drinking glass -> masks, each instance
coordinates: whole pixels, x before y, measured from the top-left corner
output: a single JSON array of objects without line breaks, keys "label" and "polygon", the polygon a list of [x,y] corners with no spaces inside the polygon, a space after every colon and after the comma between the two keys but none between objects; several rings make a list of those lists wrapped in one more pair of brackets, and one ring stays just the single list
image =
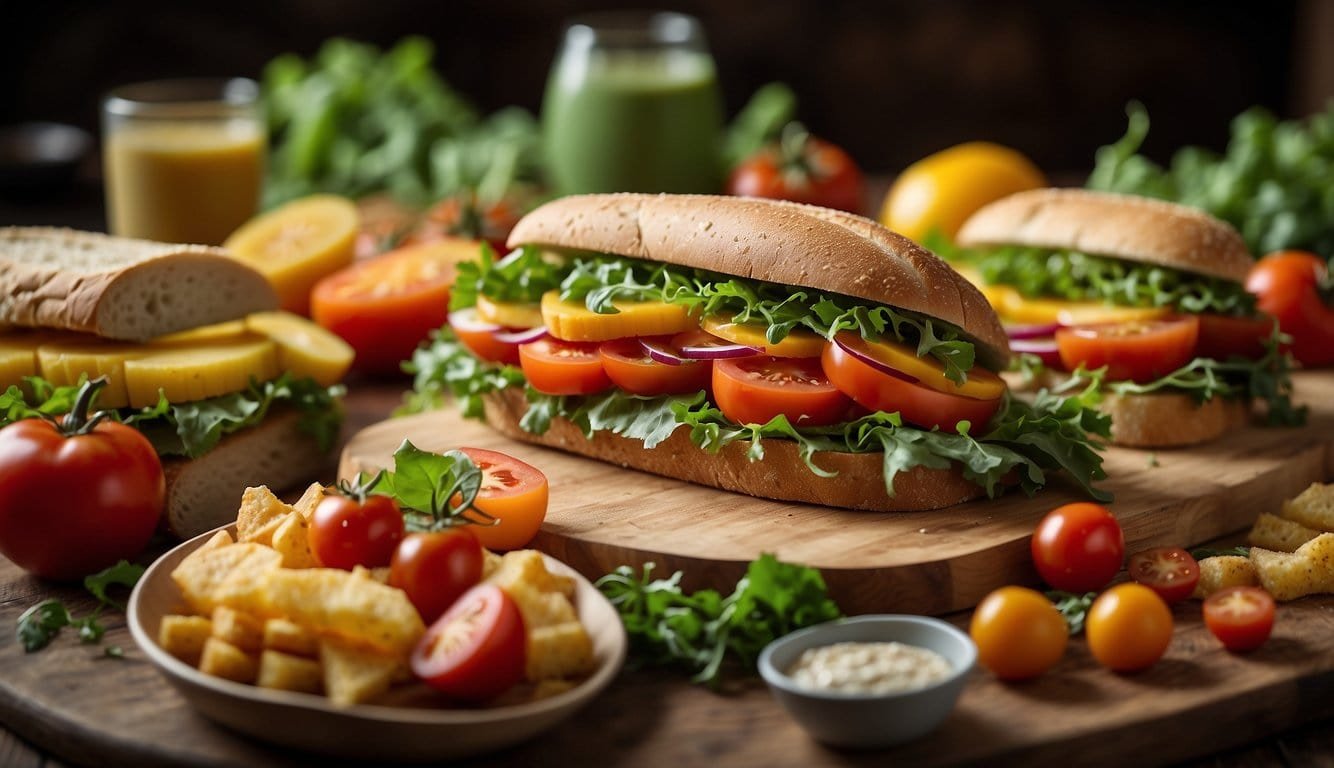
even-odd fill
[{"label": "drinking glass", "polygon": [[561,194],[621,191],[695,193],[719,192],[722,182],[721,158],[722,108],[713,59],[709,54],[699,21],[682,13],[606,13],[574,20],[569,24],[549,77],[542,113],[547,160],[554,186]]}]

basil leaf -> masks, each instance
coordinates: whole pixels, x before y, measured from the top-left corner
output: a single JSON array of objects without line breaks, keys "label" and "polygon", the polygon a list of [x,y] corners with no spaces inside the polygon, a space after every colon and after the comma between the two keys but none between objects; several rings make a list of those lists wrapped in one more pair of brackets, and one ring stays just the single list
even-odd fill
[{"label": "basil leaf", "polygon": [[125,560],[121,561],[99,572],[85,577],[84,582],[85,588],[96,597],[103,606],[110,606],[122,611],[127,609],[123,602],[112,599],[108,594],[109,587],[117,585],[132,589],[142,576],[145,570],[143,566],[131,563]]},{"label": "basil leaf", "polygon": [[472,509],[483,479],[481,470],[465,453],[455,450],[440,454],[420,449],[405,439],[394,455],[394,471],[384,472],[373,493],[393,497],[403,509],[417,512],[430,518],[429,523],[413,526],[418,530],[433,530],[459,523],[457,519],[462,512]]}]

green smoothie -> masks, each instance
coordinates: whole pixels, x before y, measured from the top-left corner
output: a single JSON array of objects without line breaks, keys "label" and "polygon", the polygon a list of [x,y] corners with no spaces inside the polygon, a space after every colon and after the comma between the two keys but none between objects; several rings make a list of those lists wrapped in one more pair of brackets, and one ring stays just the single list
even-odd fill
[{"label": "green smoothie", "polygon": [[720,148],[722,109],[713,63],[707,54],[679,50],[659,51],[612,50],[591,52],[588,56],[565,61],[554,69],[547,88],[543,111],[545,147],[554,185],[561,194],[629,191],[638,192],[707,193],[719,192],[722,185]]}]

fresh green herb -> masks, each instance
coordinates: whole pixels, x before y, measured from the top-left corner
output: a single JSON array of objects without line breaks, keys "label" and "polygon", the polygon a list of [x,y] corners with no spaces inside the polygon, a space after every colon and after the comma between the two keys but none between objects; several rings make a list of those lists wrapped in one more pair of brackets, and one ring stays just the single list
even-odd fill
[{"label": "fresh green herb", "polygon": [[[90,615],[83,617],[74,617],[60,600],[50,599],[37,604],[26,610],[17,620],[17,638],[27,653],[45,648],[65,627],[75,628],[81,642],[89,644],[99,642],[105,632],[105,627],[100,621],[101,612],[108,607],[123,611],[124,604],[110,598],[107,591],[110,586],[119,585],[132,588],[144,572],[144,567],[122,560],[116,564],[85,578],[84,585],[92,595],[98,599],[98,605]],[[122,656],[123,652],[112,654],[109,648],[107,655]]]},{"label": "fresh green herb", "polygon": [[110,645],[105,648],[104,655],[106,658],[117,659],[124,659],[124,651],[122,647],[118,645]]},{"label": "fresh green herb", "polygon": [[465,517],[466,512],[484,523],[495,519],[475,507],[475,503],[483,478],[482,472],[464,452],[455,450],[440,454],[421,450],[406,439],[394,453],[394,471],[382,471],[373,478],[358,477],[356,490],[381,494],[394,498],[405,513],[405,523],[409,531],[438,531],[453,526],[476,523],[476,519]]},{"label": "fresh green herb", "polygon": [[1045,594],[1053,603],[1066,621],[1070,636],[1076,636],[1083,631],[1087,614],[1097,596],[1097,592],[1090,592],[1079,594],[1062,591],[1050,591]]},{"label": "fresh green herb", "polygon": [[496,301],[530,303],[537,303],[545,292],[558,289],[566,271],[564,261],[531,247],[522,248],[499,261],[489,244],[483,243],[478,261],[459,263],[457,277],[452,291],[450,303],[453,310],[475,306],[479,294]]},{"label": "fresh green herb", "polygon": [[1021,378],[1021,386],[1026,389],[1034,386],[1045,376],[1047,369],[1041,357],[1032,353],[1023,352],[1011,356],[1010,370],[1018,373]]},{"label": "fresh green herb", "polygon": [[640,573],[625,565],[597,580],[596,585],[618,610],[630,638],[635,660],[644,665],[676,665],[694,673],[691,681],[716,686],[721,682],[723,663],[730,658],[752,673],[759,653],[770,642],[797,629],[839,618],[842,613],[830,598],[819,570],[780,562],[771,554],[764,554],[749,564],[746,574],[727,597],[710,588],[686,594],[679,585],[683,575],[679,570],[668,579],[652,579],[653,563],[647,563]]},{"label": "fresh green herb", "polygon": [[796,118],[797,104],[796,94],[784,83],[775,82],[764,85],[756,91],[730,124],[725,137],[723,153],[727,169],[734,168],[778,137],[784,128]]},{"label": "fresh green herb", "polygon": [[1128,108],[1129,124],[1124,138],[1097,151],[1095,167],[1087,182],[1088,188],[1161,198],[1199,207],[1238,228],[1254,256],[1282,249],[1308,249],[1334,260],[1334,190],[1334,101],[1323,111],[1303,121],[1280,122],[1259,107],[1246,111],[1231,121],[1231,137],[1225,153],[1221,157],[1196,146],[1178,150],[1166,170],[1137,153],[1149,130],[1149,119],[1142,105],[1133,102]]},{"label": "fresh green herb", "polygon": [[1156,453],[1150,452],[1147,458],[1147,467],[1151,469],[1160,467],[1161,465]]},{"label": "fresh green herb", "polygon": [[432,333],[431,342],[417,347],[411,360],[404,364],[405,371],[414,375],[413,389],[405,397],[405,402],[397,411],[398,415],[421,412],[442,407],[448,397],[454,398],[461,412],[467,417],[478,418],[482,416],[483,408],[481,395],[525,384],[525,378],[518,367],[492,365],[480,360],[459,343],[451,330],[446,327]]},{"label": "fresh green herb", "polygon": [[1190,554],[1195,560],[1199,561],[1213,557],[1228,556],[1232,556],[1249,557],[1250,552],[1250,548],[1246,546],[1237,546],[1226,549],[1214,549],[1203,547],[1197,548],[1190,550]]}]

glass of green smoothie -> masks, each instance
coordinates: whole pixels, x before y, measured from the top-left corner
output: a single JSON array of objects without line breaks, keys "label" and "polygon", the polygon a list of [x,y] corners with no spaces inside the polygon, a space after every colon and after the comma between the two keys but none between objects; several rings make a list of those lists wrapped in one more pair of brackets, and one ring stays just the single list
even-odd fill
[{"label": "glass of green smoothie", "polygon": [[721,190],[723,176],[721,160],[722,106],[714,65],[697,18],[677,13],[610,13],[579,18],[569,24],[549,77],[542,113],[545,148],[553,184],[560,194],[629,191],[639,192],[714,193]]}]

